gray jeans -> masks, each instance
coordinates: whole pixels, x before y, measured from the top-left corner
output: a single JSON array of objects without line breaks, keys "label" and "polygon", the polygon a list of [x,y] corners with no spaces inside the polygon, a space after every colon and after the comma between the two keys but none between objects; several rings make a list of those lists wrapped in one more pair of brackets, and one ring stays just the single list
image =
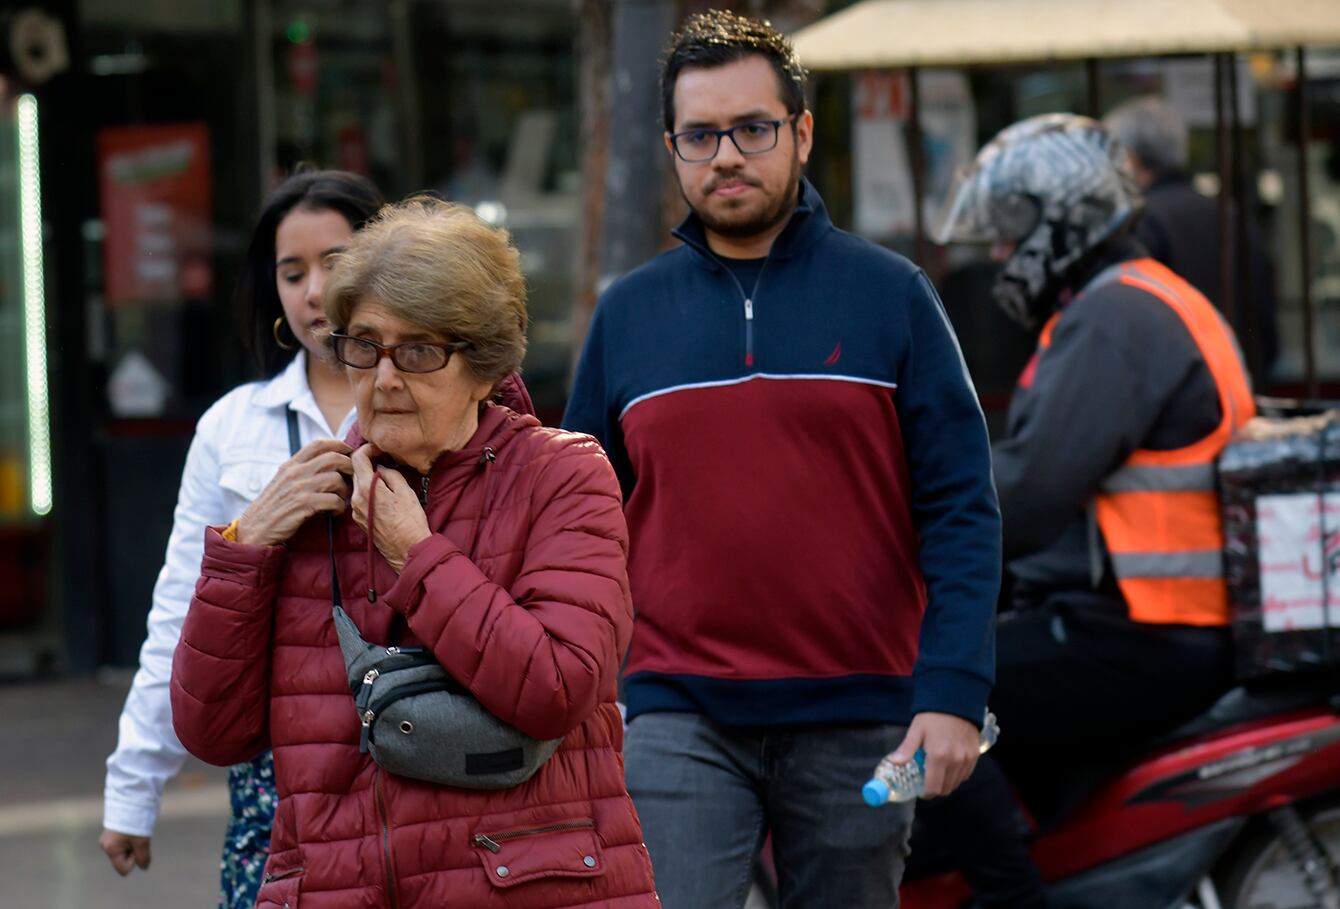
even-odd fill
[{"label": "gray jeans", "polygon": [[913,803],[871,809],[861,800],[860,789],[877,762],[900,743],[906,727],[874,724],[778,729],[725,729],[696,713],[661,712],[640,715],[629,725],[625,745],[627,783],[640,816],[664,909],[739,909],[749,893],[751,861],[770,832],[782,909],[896,909],[913,812]]}]

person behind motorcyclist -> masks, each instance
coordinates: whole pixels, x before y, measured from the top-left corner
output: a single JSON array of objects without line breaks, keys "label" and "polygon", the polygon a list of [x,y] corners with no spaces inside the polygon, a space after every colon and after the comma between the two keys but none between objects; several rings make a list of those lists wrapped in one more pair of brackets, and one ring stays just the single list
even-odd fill
[{"label": "person behind motorcyclist", "polygon": [[1241,284],[1235,288],[1234,304],[1229,305],[1221,291],[1221,249],[1219,231],[1219,199],[1201,194],[1194,186],[1188,170],[1189,130],[1184,120],[1166,100],[1153,94],[1125,101],[1104,116],[1103,125],[1128,151],[1133,172],[1146,204],[1133,232],[1152,257],[1168,266],[1198,289],[1225,314],[1235,309],[1243,315],[1244,345],[1254,350],[1257,376],[1268,376],[1279,352],[1274,268],[1253,218],[1246,221],[1241,235],[1232,228],[1230,257]]},{"label": "person behind motorcyclist", "polygon": [[1000,769],[1040,817],[1058,808],[1060,784],[1078,763],[1113,758],[1201,713],[1231,684],[1231,652],[1212,459],[1253,411],[1249,382],[1231,330],[1200,292],[1151,258],[1131,235],[1142,205],[1123,150],[1093,119],[1053,113],[1014,123],[984,147],[958,187],[938,239],[987,241],[1002,267],[992,289],[996,304],[1039,337],[1037,351],[1020,376],[1009,410],[1006,435],[992,447],[1013,607],[999,621],[997,685],[991,700],[1002,729],[999,747],[957,794],[920,805],[917,816],[930,840],[952,851],[984,907],[1046,906],[1038,874],[1028,856],[1022,822]]}]

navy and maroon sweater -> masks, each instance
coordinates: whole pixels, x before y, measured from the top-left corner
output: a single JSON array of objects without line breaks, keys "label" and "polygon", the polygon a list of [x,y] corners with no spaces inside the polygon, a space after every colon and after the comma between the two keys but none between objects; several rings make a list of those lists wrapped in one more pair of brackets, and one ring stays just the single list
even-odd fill
[{"label": "navy and maroon sweater", "polygon": [[801,200],[752,288],[744,287],[709,249],[701,223],[692,214],[674,234],[684,242],[615,282],[599,303],[579,365],[563,425],[595,435],[606,448],[622,484],[630,533],[630,574],[637,623],[625,670],[628,715],[667,710],[702,712],[723,725],[765,726],[876,721],[905,723],[918,711],[948,712],[980,724],[994,669],[994,615],[1000,571],[1000,524],[983,417],[942,304],[925,275],[906,259],[833,227],[815,188],[803,180]]}]

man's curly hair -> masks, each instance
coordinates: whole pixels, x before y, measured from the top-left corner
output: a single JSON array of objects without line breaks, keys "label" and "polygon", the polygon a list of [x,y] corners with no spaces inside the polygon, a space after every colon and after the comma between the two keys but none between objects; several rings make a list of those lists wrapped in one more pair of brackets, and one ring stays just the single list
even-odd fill
[{"label": "man's curly hair", "polygon": [[674,131],[674,88],[679,73],[686,68],[713,68],[723,66],[752,55],[762,56],[770,62],[777,76],[780,96],[789,115],[798,115],[805,110],[806,71],[800,63],[789,40],[766,20],[756,20],[723,10],[709,10],[688,18],[679,32],[673,35],[663,59],[661,78],[664,129]]}]

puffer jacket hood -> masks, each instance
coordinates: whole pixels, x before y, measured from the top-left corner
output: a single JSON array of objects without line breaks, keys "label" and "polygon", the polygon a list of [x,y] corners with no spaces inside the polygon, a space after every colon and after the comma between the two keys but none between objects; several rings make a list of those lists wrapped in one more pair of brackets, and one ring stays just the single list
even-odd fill
[{"label": "puffer jacket hood", "polygon": [[563,737],[563,744],[532,779],[509,790],[467,790],[428,784],[385,773],[357,749],[360,730],[331,619],[330,546],[325,519],[312,519],[282,547],[258,547],[231,542],[209,529],[202,573],[175,658],[172,688],[174,723],[185,747],[212,764],[231,764],[273,747],[279,800],[260,908],[345,909],[355,907],[650,907],[658,905],[637,816],[623,782],[621,720],[614,702],[616,673],[628,643],[632,619],[626,572],[626,533],[617,483],[602,451],[590,437],[542,427],[534,418],[492,403],[482,409],[479,428],[465,448],[440,455],[427,476],[407,474],[424,494],[431,536],[415,546],[399,576],[378,554],[368,564],[368,538],[347,513],[335,521],[334,550],[345,608],[370,642],[425,645],[495,715],[536,739]]}]

